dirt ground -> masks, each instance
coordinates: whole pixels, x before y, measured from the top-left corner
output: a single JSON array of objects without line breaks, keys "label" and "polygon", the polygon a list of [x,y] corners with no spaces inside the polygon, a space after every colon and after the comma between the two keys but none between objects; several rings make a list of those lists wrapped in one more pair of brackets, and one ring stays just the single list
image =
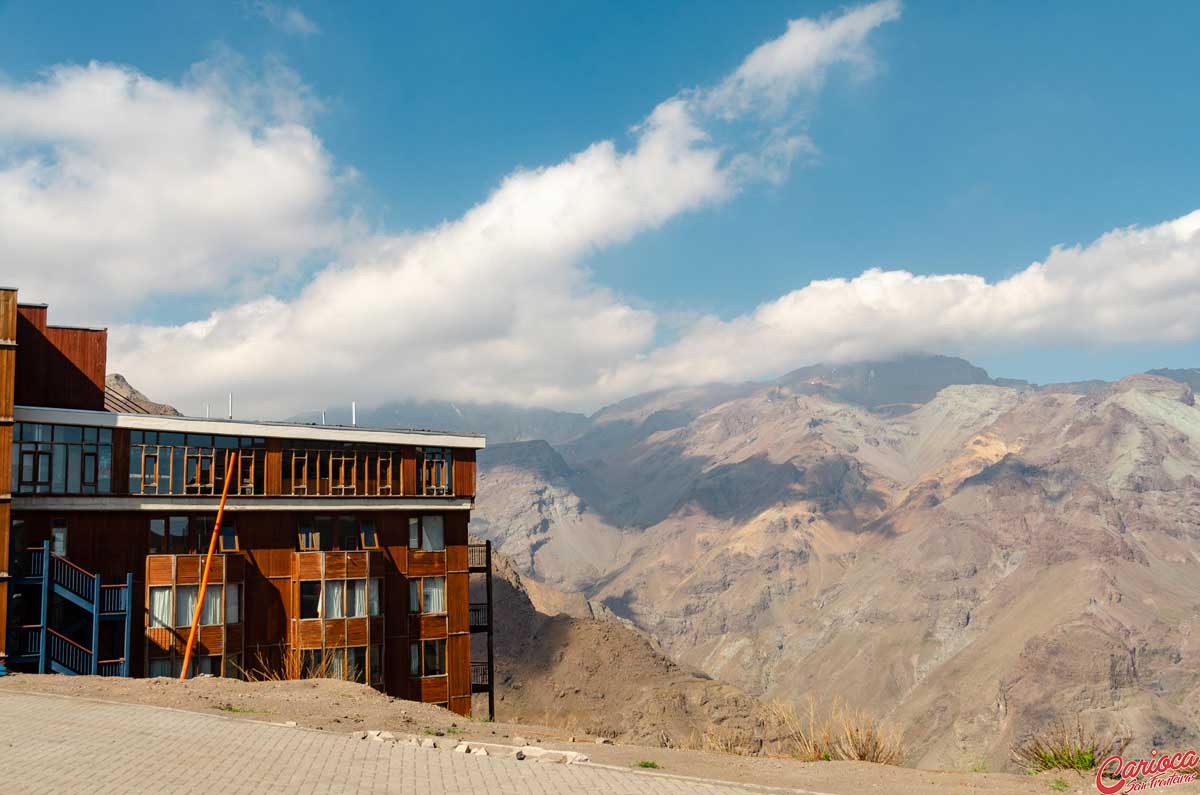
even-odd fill
[{"label": "dirt ground", "polygon": [[[0,678],[2,689],[138,703],[280,723],[294,721],[297,725],[332,732],[347,732],[371,729],[514,745],[514,737],[549,748],[587,753],[594,763],[631,768],[643,761],[655,762],[662,773],[778,787],[797,787],[839,795],[855,793],[888,793],[892,795],[923,795],[927,793],[975,793],[1001,795],[1044,794],[1059,791],[1050,786],[1060,777],[1068,787],[1067,792],[1094,793],[1090,779],[1069,773],[1033,776],[924,770],[845,762],[802,763],[796,761],[619,744],[597,744],[594,737],[570,736],[561,729],[469,719],[429,705],[394,699],[357,684],[325,680],[254,683],[206,677],[184,682],[166,679],[126,679],[17,674]],[[1179,793],[1200,791],[1173,787],[1170,791]]]}]

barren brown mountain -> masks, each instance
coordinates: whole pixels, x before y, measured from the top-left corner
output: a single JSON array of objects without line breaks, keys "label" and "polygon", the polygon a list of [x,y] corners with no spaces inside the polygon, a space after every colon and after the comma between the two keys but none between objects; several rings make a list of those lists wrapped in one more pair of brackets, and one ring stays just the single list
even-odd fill
[{"label": "barren brown mountain", "polygon": [[844,698],[906,727],[910,762],[924,766],[1005,768],[1014,738],[1055,718],[1079,715],[1090,724],[1134,736],[1133,750],[1193,745],[1200,737],[1200,646],[1194,637],[1200,608],[1200,415],[1188,384],[1162,376],[1133,376],[1119,382],[1037,386],[995,379],[961,360],[929,356],[890,364],[807,368],[771,384],[703,387],[641,396],[597,413],[584,435],[555,447],[536,441],[493,447],[484,453],[475,532],[492,537],[528,581],[575,593],[575,605],[600,604],[649,633],[671,658],[762,699]]}]

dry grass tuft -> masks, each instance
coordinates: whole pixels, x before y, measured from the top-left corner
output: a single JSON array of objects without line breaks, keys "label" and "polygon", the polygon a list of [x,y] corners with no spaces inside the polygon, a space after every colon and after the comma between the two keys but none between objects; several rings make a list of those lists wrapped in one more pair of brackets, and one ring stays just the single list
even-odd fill
[{"label": "dry grass tuft", "polygon": [[1100,762],[1113,754],[1121,753],[1132,738],[1114,736],[1105,738],[1088,729],[1077,719],[1073,727],[1059,720],[1042,730],[1031,734],[1020,741],[1012,748],[1012,757],[1015,762],[1031,772],[1062,769],[1086,771],[1094,769]]},{"label": "dry grass tuft", "polygon": [[781,736],[785,749],[791,756],[804,761],[864,761],[898,766],[904,762],[904,748],[901,733],[889,725],[879,721],[865,711],[852,709],[839,700],[834,701],[827,711],[818,711],[815,701],[810,697],[805,715],[801,715],[792,704],[778,702],[767,707],[767,718]]}]

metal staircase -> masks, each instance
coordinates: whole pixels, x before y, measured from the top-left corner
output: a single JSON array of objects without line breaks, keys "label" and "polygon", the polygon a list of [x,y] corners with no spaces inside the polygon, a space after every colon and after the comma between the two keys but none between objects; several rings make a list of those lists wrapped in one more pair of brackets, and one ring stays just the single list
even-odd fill
[{"label": "metal staircase", "polygon": [[[39,673],[54,672],[71,675],[130,676],[129,664],[132,623],[132,573],[128,573],[124,584],[102,584],[100,575],[89,572],[51,551],[48,540],[40,549],[31,549],[22,572],[13,579],[14,584],[41,586],[40,623],[23,625],[18,628],[15,653],[10,652],[10,663],[34,665]],[[65,626],[51,627],[51,596],[56,596],[80,609],[90,623],[90,633],[85,623],[78,633],[71,633]],[[118,659],[99,660],[101,628],[105,623],[123,621],[123,656]],[[68,634],[90,636],[90,647],[72,639]]]}]

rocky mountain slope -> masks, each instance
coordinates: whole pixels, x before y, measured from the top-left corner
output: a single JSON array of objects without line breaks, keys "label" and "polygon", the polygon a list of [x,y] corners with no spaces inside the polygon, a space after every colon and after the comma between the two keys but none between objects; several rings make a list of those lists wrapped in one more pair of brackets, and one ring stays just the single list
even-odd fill
[{"label": "rocky mountain slope", "polygon": [[[738,742],[745,751],[757,751],[762,741],[761,709],[758,701],[738,688],[715,681],[676,662],[655,647],[642,633],[611,615],[595,615],[584,601],[566,605],[571,600],[542,585],[531,595],[518,572],[503,556],[495,555],[493,588],[498,712],[507,722],[534,722],[625,742],[676,747],[703,747],[705,736],[714,732]],[[578,613],[556,612],[563,607]]]},{"label": "rocky mountain slope", "polygon": [[1013,739],[1054,717],[1074,715],[1135,737],[1134,749],[1195,744],[1200,723],[1200,646],[1193,636],[1200,611],[1200,411],[1187,384],[1160,376],[1134,376],[1117,383],[1041,387],[992,379],[963,361],[939,358],[910,360],[900,367],[806,368],[771,384],[716,386],[642,396],[598,413],[585,434],[556,448],[536,442],[489,449],[482,459],[476,531],[491,536],[526,576],[581,594],[648,631],[672,658],[765,699],[840,696],[907,726],[911,761],[926,766],[1004,768]]},{"label": "rocky mountain slope", "polygon": [[142,413],[175,416],[181,416],[180,412],[174,407],[170,405],[153,401],[130,384],[122,374],[111,373],[106,375],[105,383],[106,401],[106,409],[112,411]]}]

